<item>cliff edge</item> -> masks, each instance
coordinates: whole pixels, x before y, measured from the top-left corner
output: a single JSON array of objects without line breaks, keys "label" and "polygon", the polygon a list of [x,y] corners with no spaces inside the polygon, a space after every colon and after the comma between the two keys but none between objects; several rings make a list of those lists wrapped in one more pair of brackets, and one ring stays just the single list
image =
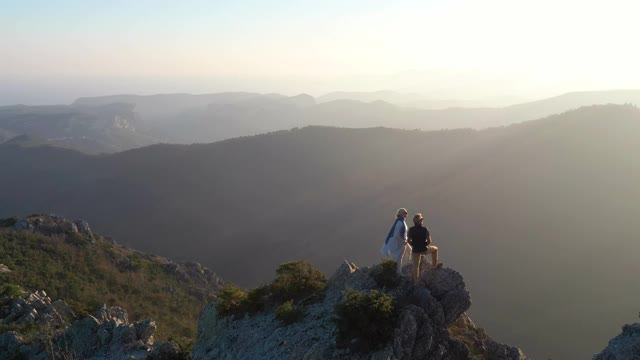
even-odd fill
[{"label": "cliff edge", "polygon": [[[235,315],[221,314],[220,298],[203,309],[199,319],[197,340],[194,345],[193,359],[392,359],[396,360],[413,359],[528,359],[520,349],[495,342],[476,327],[465,313],[471,305],[471,299],[460,273],[448,268],[424,269],[418,287],[410,283],[410,266],[405,267],[403,276],[392,279],[395,274],[394,266],[387,266],[383,263],[369,268],[358,268],[352,264],[342,264],[327,282],[320,300],[311,303],[297,302],[301,317],[293,321],[282,321],[281,307],[255,312],[240,313]],[[353,328],[345,330],[341,317],[349,317],[351,312],[357,324]],[[384,320],[378,314],[387,310],[392,315]],[[386,340],[372,342],[373,337]],[[375,313],[367,309],[383,309]],[[389,335],[385,336],[384,329],[389,329]]]}]

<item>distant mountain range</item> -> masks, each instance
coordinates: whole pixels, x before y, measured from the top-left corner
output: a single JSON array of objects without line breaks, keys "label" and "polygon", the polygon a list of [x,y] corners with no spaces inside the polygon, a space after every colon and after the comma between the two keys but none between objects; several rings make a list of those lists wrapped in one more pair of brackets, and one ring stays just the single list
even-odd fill
[{"label": "distant mountain range", "polygon": [[387,90],[385,91],[361,92],[347,92],[343,91],[333,92],[321,96],[316,99],[319,103],[347,99],[365,102],[382,101],[390,103],[398,106],[425,109],[440,109],[466,107],[467,108],[490,107],[502,107],[525,102],[523,99],[516,97],[493,97],[484,99],[470,100],[443,100],[433,99],[417,93],[404,93]]},{"label": "distant mountain range", "polygon": [[597,104],[640,104],[640,90],[621,90],[617,91],[585,92],[571,93],[543,100],[498,108],[482,107],[466,107],[473,103],[447,102],[427,106],[419,95],[384,91],[367,93],[347,92],[330,93],[316,99],[304,94],[291,97],[275,94],[264,94],[240,92],[198,95],[182,94],[148,95],[118,95],[77,99],[72,105],[44,106],[0,106],[0,142],[22,134],[45,141],[54,146],[71,148],[91,154],[118,152],[156,143],[205,143],[232,138],[313,125],[358,128],[379,127],[430,130],[464,128],[478,129],[527,121],[585,106]]},{"label": "distant mountain range", "polygon": [[[215,268],[224,278],[250,286],[269,280],[275,265],[290,260],[309,259],[325,271],[331,271],[345,257],[362,265],[380,261],[379,250],[398,206],[422,212],[446,263],[463,271],[474,300],[473,317],[500,340],[519,346],[535,357],[584,358],[604,347],[607,338],[638,309],[640,294],[637,283],[639,245],[635,225],[640,208],[640,169],[635,165],[634,154],[640,153],[640,110],[633,106],[610,105],[587,107],[531,122],[483,130],[462,129],[425,132],[382,128],[356,129],[309,127],[200,145],[155,145],[110,155],[91,156],[67,149],[6,143],[0,146],[0,217],[41,211],[86,218],[101,232],[122,240],[125,244],[173,258],[193,258]],[[356,103],[364,107],[392,105]]]},{"label": "distant mountain range", "polygon": [[140,125],[140,119],[134,111],[135,105],[122,103],[110,103],[105,105],[95,106],[67,106],[63,105],[49,106],[27,106],[21,105],[0,107],[0,141],[5,141],[21,135],[56,146],[75,149],[87,153],[110,153],[157,143],[158,139],[136,130]]}]

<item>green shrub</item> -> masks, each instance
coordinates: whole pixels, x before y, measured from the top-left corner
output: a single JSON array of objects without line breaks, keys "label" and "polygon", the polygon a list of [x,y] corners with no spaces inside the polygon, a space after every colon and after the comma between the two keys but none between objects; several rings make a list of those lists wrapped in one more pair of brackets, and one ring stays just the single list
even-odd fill
[{"label": "green shrub", "polygon": [[88,240],[85,236],[80,233],[70,233],[66,235],[65,241],[70,244],[78,247],[83,246],[89,244]]},{"label": "green shrub", "polygon": [[263,285],[256,288],[252,289],[247,293],[247,297],[245,303],[245,308],[250,314],[254,314],[265,310],[270,300],[271,291],[270,290],[270,286],[266,285]]},{"label": "green shrub", "polygon": [[320,297],[326,287],[326,280],[323,274],[307,261],[296,261],[287,263],[280,265],[276,271],[277,277],[271,285],[271,291],[276,302],[280,303],[288,300],[301,301],[309,299],[316,299]]},{"label": "green shrub", "polygon": [[294,305],[292,300],[290,300],[285,302],[276,308],[275,313],[275,318],[285,324],[291,324],[299,321],[304,318],[304,312],[302,308],[298,306]]},{"label": "green shrub", "polygon": [[220,316],[239,315],[245,312],[245,305],[247,297],[247,293],[234,285],[229,284],[224,286],[217,295],[217,301],[216,310]]},{"label": "green shrub", "polygon": [[22,296],[24,292],[23,291],[20,287],[20,286],[10,283],[5,283],[1,285],[0,286],[0,296],[6,296],[15,297]]},{"label": "green shrub", "polygon": [[14,216],[9,218],[0,219],[0,227],[9,227],[13,226],[20,220],[19,218]]},{"label": "green shrub", "polygon": [[[151,318],[157,321],[158,328],[155,337],[160,340],[165,340],[169,336],[189,338],[195,338],[198,314],[201,307],[212,301],[209,292],[200,294],[193,291],[194,283],[190,280],[186,282],[177,280],[175,274],[164,270],[167,266],[164,260],[109,243],[96,236],[93,244],[85,238],[80,246],[71,243],[65,234],[49,236],[34,232],[20,232],[0,227],[0,262],[13,270],[8,273],[0,273],[0,293],[4,284],[18,284],[27,291],[45,290],[52,300],[63,299],[78,316],[82,317],[94,311],[98,304],[106,302],[110,305],[118,305],[128,310],[130,320],[135,321]],[[122,265],[118,260],[133,258],[139,263],[148,265],[138,271],[121,271]]]},{"label": "green shrub", "polygon": [[376,282],[378,286],[385,288],[392,289],[396,288],[400,283],[401,279],[397,272],[397,263],[393,260],[385,260],[372,269],[372,276]]},{"label": "green shrub", "polygon": [[346,289],[343,301],[335,305],[336,341],[337,347],[353,346],[352,350],[365,352],[383,347],[391,338],[394,330],[395,310],[393,297],[375,290],[364,292]]}]

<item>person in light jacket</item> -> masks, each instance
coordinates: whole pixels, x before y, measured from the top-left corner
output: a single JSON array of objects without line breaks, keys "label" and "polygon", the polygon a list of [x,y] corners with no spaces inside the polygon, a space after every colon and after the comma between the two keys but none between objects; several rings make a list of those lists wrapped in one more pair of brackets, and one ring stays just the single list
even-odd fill
[{"label": "person in light jacket", "polygon": [[388,234],[384,245],[381,250],[381,252],[384,256],[393,258],[397,263],[397,270],[398,274],[401,274],[403,256],[407,248],[410,248],[407,242],[407,225],[405,221],[409,212],[404,208],[397,209],[396,219]]}]

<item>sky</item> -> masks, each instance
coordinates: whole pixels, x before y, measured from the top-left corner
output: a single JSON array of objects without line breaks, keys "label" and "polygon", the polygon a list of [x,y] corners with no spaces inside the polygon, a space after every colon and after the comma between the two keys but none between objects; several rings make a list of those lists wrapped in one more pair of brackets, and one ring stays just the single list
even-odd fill
[{"label": "sky", "polygon": [[57,1],[25,0],[1,0],[0,16],[0,103],[24,102],[71,101],[76,96],[127,93],[250,91],[319,95],[329,91],[363,91],[388,90],[419,93],[437,99],[472,99],[507,96],[537,98],[573,91],[640,88],[640,49],[637,45],[639,2],[615,0],[602,1],[544,0],[529,1],[509,0],[384,1],[372,0],[277,1],[157,0],[61,0]]}]

